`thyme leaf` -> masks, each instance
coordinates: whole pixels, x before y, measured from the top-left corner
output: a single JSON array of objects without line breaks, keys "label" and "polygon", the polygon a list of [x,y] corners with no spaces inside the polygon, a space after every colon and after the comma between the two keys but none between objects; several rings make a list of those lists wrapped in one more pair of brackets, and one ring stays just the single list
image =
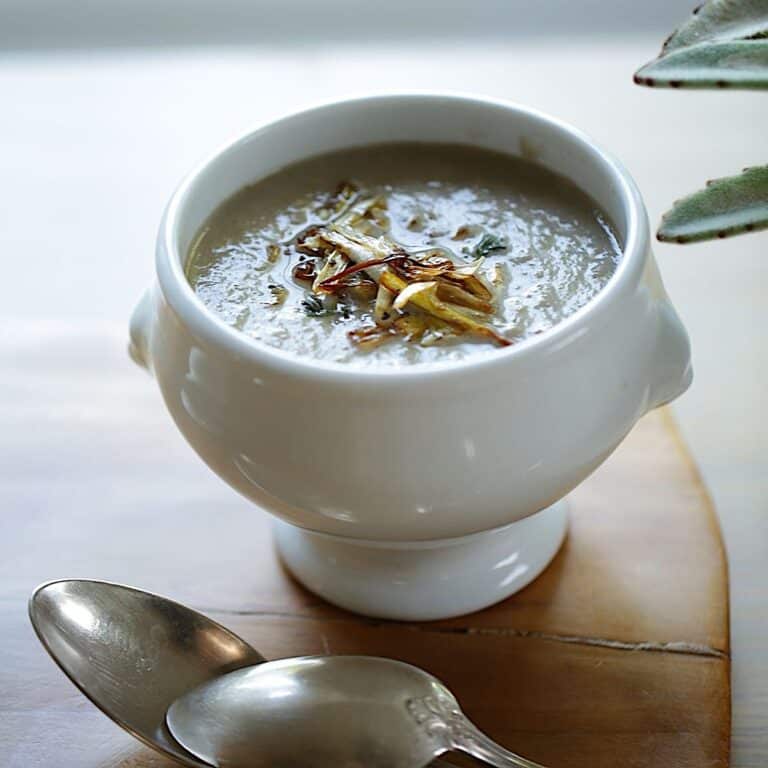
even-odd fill
[{"label": "thyme leaf", "polygon": [[318,296],[310,295],[301,300],[301,305],[307,315],[318,317],[327,315],[330,311],[324,305],[322,301]]},{"label": "thyme leaf", "polygon": [[504,239],[492,234],[485,234],[474,248],[473,253],[476,257],[486,257],[490,252],[498,250],[503,250],[507,247],[505,239]]}]

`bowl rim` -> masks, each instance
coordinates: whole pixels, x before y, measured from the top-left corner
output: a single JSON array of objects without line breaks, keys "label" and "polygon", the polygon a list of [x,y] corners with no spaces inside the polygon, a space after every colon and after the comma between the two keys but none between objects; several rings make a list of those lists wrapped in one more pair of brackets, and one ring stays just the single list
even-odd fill
[{"label": "bowl rim", "polygon": [[[282,375],[310,380],[360,384],[366,382],[397,384],[422,379],[426,381],[474,372],[489,372],[492,367],[523,361],[559,348],[580,332],[580,326],[599,324],[614,301],[639,281],[649,249],[649,224],[644,204],[636,184],[623,165],[580,130],[539,110],[507,100],[467,93],[446,91],[399,93],[378,93],[321,102],[251,128],[218,148],[199,164],[182,180],[169,201],[158,234],[156,257],[157,277],[162,294],[177,317],[195,337],[242,360]],[[179,247],[179,224],[184,207],[193,195],[201,176],[225,154],[236,151],[259,134],[279,130],[284,124],[347,107],[363,109],[372,104],[402,103],[407,101],[498,109],[508,112],[511,119],[519,117],[548,124],[564,140],[581,145],[593,162],[609,172],[627,223],[621,257],[617,269],[603,288],[582,307],[542,333],[504,348],[496,348],[487,353],[458,360],[425,362],[403,366],[365,366],[305,357],[273,347],[230,326],[199,299],[186,278]]]}]

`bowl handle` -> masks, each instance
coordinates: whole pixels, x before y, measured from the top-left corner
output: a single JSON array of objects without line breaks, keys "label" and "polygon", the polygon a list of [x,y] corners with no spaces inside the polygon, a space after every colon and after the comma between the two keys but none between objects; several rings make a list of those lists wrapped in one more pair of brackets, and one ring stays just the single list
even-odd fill
[{"label": "bowl handle", "polygon": [[651,255],[646,275],[646,281],[653,295],[656,306],[657,334],[655,356],[651,376],[648,409],[656,408],[673,400],[689,389],[692,379],[691,353],[689,337],[663,286],[654,258]]},{"label": "bowl handle", "polygon": [[150,324],[152,313],[152,288],[147,288],[142,295],[131,315],[129,326],[129,333],[130,339],[128,347],[129,354],[133,361],[151,372],[151,364],[149,354],[149,340]]}]

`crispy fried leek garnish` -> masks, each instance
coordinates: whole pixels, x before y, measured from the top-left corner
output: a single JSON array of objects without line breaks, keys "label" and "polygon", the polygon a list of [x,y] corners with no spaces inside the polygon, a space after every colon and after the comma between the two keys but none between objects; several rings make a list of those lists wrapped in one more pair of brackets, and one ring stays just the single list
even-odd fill
[{"label": "crispy fried leek garnish", "polygon": [[[325,280],[318,285],[318,290],[330,293],[335,292],[341,287],[354,275],[375,270],[384,265],[392,264],[405,258],[402,254],[397,253],[387,257],[370,259],[354,263],[337,274]],[[322,243],[322,239],[316,239],[315,242]]]},{"label": "crispy fried leek garnish", "polygon": [[345,224],[352,226],[358,229],[362,229],[361,224],[365,222],[372,222],[383,231],[389,228],[389,219],[387,215],[387,200],[382,194],[373,198],[367,199],[352,205],[348,212],[343,218]]},{"label": "crispy fried leek garnish", "polygon": [[281,250],[279,245],[272,243],[267,246],[266,251],[267,258],[270,263],[276,263],[279,259],[281,254]]},{"label": "crispy fried leek garnish", "polygon": [[328,195],[322,202],[316,211],[317,215],[326,220],[330,218],[335,214],[338,214],[347,209],[349,204],[355,197],[358,190],[356,186],[349,182],[341,182],[337,187],[333,194]]},{"label": "crispy fried leek garnish", "polygon": [[277,283],[271,283],[267,286],[270,293],[270,301],[267,303],[271,306],[278,306],[284,303],[288,295],[288,290],[284,286]]},{"label": "crispy fried leek garnish", "polygon": [[348,333],[350,340],[360,347],[366,349],[371,349],[379,346],[383,343],[397,334],[397,330],[392,326],[371,325],[373,326],[366,326],[353,330]]},{"label": "crispy fried leek garnish", "polygon": [[403,309],[408,302],[413,300],[414,297],[421,293],[428,294],[435,298],[437,294],[437,284],[434,280],[429,282],[416,282],[408,284],[398,294],[394,300],[393,307],[399,310]]},{"label": "crispy fried leek garnish", "polygon": [[345,256],[340,252],[333,250],[328,255],[319,271],[315,277],[312,286],[312,290],[315,294],[320,292],[319,287],[324,281],[342,272],[346,267],[348,262]]},{"label": "crispy fried leek garnish", "polygon": [[379,287],[376,282],[364,274],[360,274],[357,280],[347,285],[345,292],[360,302],[365,302],[369,303],[375,300],[377,293]]},{"label": "crispy fried leek garnish", "polygon": [[460,225],[452,236],[451,240],[465,240],[475,236],[478,228],[476,226],[468,225]]},{"label": "crispy fried leek garnish", "polygon": [[421,341],[430,328],[430,318],[424,315],[406,314],[396,319],[394,323],[394,329],[408,341]]},{"label": "crispy fried leek garnish", "polygon": [[314,259],[307,259],[299,262],[293,269],[293,276],[296,280],[312,282],[316,279],[316,263]]},{"label": "crispy fried leek garnish", "polygon": [[448,281],[436,282],[437,288],[437,296],[441,299],[450,303],[466,307],[485,314],[492,314],[494,310],[493,304],[486,299],[484,299],[458,285]]},{"label": "crispy fried leek garnish", "polygon": [[385,326],[390,325],[393,321],[393,310],[394,294],[381,284],[378,284],[374,308],[374,320],[378,326]]},{"label": "crispy fried leek garnish", "polygon": [[406,228],[410,231],[415,232],[420,232],[424,229],[424,225],[423,216],[419,213],[417,213],[412,215],[406,224]]},{"label": "crispy fried leek garnish", "polygon": [[358,189],[352,182],[342,182],[338,186],[334,194],[329,196],[318,210],[312,211],[308,217],[310,219],[309,223],[305,223],[296,231],[280,242],[280,245],[287,246],[300,244],[311,232],[319,227],[324,226],[349,215],[359,196]]},{"label": "crispy fried leek garnish", "polygon": [[376,347],[395,336],[400,336],[409,341],[417,341],[423,346],[429,346],[443,339],[456,333],[452,327],[433,317],[425,314],[403,314],[393,319],[391,323],[384,326],[380,325],[366,326],[352,331],[347,335],[359,346],[369,349]]},{"label": "crispy fried leek garnish", "polygon": [[443,298],[453,303],[473,308],[491,314],[494,308],[490,302],[494,294],[477,274],[484,259],[479,259],[471,265],[455,266],[453,262],[445,259],[433,258],[419,261],[408,260],[397,267],[397,272],[408,280],[420,281],[438,280],[438,293]]},{"label": "crispy fried leek garnish", "polygon": [[[465,332],[494,341],[502,346],[509,346],[511,342],[491,327],[484,325],[453,306],[440,300],[437,296],[436,291],[420,291],[409,297],[409,302],[424,311]],[[408,286],[406,282],[389,270],[384,270],[380,277],[380,283],[384,284],[389,290],[400,292]]]},{"label": "crispy fried leek garnish", "polygon": [[[292,239],[299,251],[324,261],[316,273],[313,261],[299,265],[297,278],[311,281],[314,297],[326,296],[326,302],[344,291],[360,300],[374,300],[374,325],[357,329],[349,333],[351,340],[364,347],[377,346],[395,335],[424,344],[434,343],[445,336],[467,333],[506,346],[512,342],[481,320],[494,312],[494,299],[504,278],[499,270],[494,273],[492,286],[486,283],[481,271],[485,253],[503,246],[501,242],[486,235],[476,250],[477,260],[470,264],[462,263],[450,249],[436,246],[409,252],[406,248],[387,237],[389,222],[386,197],[382,196],[359,200],[356,187],[341,185],[335,196],[334,213],[323,222],[306,227]],[[475,236],[476,228],[464,226],[458,228],[452,239],[461,240]],[[409,229],[420,230],[424,223],[419,213],[408,224]]]},{"label": "crispy fried leek garnish", "polygon": [[[492,328],[479,322],[470,315],[439,297],[436,284],[441,280],[447,283],[457,282],[464,293],[473,295],[471,290],[467,290],[466,285],[475,286],[471,270],[464,270],[457,273],[455,265],[447,260],[423,264],[412,259],[402,247],[385,237],[374,237],[358,232],[340,221],[330,226],[318,229],[306,239],[305,245],[314,251],[337,251],[343,253],[354,265],[318,285],[318,290],[329,290],[341,280],[363,269],[381,285],[394,294],[401,294],[413,283],[434,283],[429,289],[410,290],[405,294],[407,298],[403,304],[408,303],[458,329],[467,333],[492,340],[503,346],[512,343]],[[416,279],[428,275],[436,280]],[[481,284],[485,295],[490,292]]]},{"label": "crispy fried leek garnish", "polygon": [[358,192],[358,187],[350,181],[343,181],[338,186],[335,192],[335,201],[334,208],[335,212],[339,213],[346,207],[347,203],[355,198]]},{"label": "crispy fried leek garnish", "polygon": [[490,278],[490,281],[494,289],[499,292],[506,282],[507,274],[505,265],[498,263],[494,265]]},{"label": "crispy fried leek garnish", "polygon": [[484,280],[481,276],[480,269],[484,262],[484,257],[479,257],[476,261],[469,265],[462,266],[455,268],[455,273],[451,277],[456,280],[463,282],[463,288],[469,291],[477,296],[491,301],[493,297],[493,291]]}]

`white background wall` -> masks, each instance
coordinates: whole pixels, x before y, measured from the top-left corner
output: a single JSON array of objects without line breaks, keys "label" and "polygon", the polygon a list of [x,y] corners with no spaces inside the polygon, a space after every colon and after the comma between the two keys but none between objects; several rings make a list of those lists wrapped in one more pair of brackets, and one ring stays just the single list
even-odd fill
[{"label": "white background wall", "polygon": [[569,39],[579,36],[609,38],[617,35],[666,34],[694,5],[684,0],[480,0],[75,0],[0,0],[0,48],[20,50],[88,47],[247,44],[296,44],[300,42],[350,42],[355,36],[364,41],[451,40],[458,44],[496,40],[504,43],[534,37],[559,37]]}]

